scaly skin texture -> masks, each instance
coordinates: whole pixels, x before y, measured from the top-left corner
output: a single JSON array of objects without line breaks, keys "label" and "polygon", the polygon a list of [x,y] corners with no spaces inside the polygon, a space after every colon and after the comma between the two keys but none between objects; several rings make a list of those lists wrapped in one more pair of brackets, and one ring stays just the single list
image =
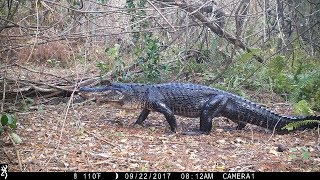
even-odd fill
[{"label": "scaly skin texture", "polygon": [[[270,111],[263,107],[244,98],[218,89],[196,84],[184,83],[146,84],[124,83],[113,83],[107,86],[97,87],[83,87],[79,89],[80,96],[90,99],[94,99],[99,102],[114,103],[128,109],[143,109],[135,124],[140,124],[145,120],[150,112],[154,111],[162,113],[171,127],[171,131],[176,132],[177,125],[175,115],[187,117],[200,117],[200,132],[206,134],[210,133],[212,126],[212,118],[221,116],[226,117],[238,124],[238,129],[242,129],[248,123],[263,127],[270,130],[274,130],[279,133],[286,133],[287,131],[280,128],[291,122],[306,120],[320,120],[320,116],[283,116]],[[312,124],[312,127],[317,127],[317,124]]]}]

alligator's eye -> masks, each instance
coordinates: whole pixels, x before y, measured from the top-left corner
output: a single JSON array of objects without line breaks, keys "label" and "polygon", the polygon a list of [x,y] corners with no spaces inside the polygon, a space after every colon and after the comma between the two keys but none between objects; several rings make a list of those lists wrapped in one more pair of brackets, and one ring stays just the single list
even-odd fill
[{"label": "alligator's eye", "polygon": [[104,92],[104,98],[107,99],[111,100],[112,101],[118,101],[123,99],[124,97],[123,93],[117,90],[108,90]]},{"label": "alligator's eye", "polygon": [[114,92],[112,90],[107,90],[103,92],[103,95],[105,96],[109,96]]}]

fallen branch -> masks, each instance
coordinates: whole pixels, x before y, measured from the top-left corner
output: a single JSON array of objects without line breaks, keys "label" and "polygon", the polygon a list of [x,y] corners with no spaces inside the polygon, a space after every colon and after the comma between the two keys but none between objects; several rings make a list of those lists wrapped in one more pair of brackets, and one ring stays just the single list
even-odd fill
[{"label": "fallen branch", "polygon": [[65,78],[61,77],[58,76],[50,73],[37,71],[35,70],[30,69],[24,66],[20,65],[16,63],[14,64],[13,65],[13,66],[17,66],[18,67],[34,73],[44,74],[45,75],[49,75],[57,78],[62,79],[70,83],[71,83],[73,82]]}]

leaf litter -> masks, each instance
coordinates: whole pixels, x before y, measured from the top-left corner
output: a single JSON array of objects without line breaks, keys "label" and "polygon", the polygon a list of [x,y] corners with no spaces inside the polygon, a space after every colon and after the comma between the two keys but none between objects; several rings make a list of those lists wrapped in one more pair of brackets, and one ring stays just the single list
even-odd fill
[{"label": "leaf litter", "polygon": [[[274,135],[259,127],[250,125],[243,130],[223,130],[236,125],[224,118],[215,118],[213,131],[208,135],[188,136],[181,133],[199,128],[199,119],[182,118],[177,116],[178,130],[176,134],[171,133],[168,124],[160,113],[151,113],[142,126],[132,127],[138,112],[120,110],[106,104],[102,105],[92,103],[81,105],[73,104],[70,108],[65,121],[63,121],[66,106],[57,105],[43,106],[40,111],[31,111],[27,113],[17,113],[19,125],[17,131],[22,141],[18,146],[24,171],[320,171],[319,133],[315,130],[296,131],[286,135]],[[1,153],[1,162],[10,164],[10,171],[20,171],[18,164],[16,157],[14,149],[6,138],[0,144],[6,151]],[[284,147],[282,152],[278,150],[280,144]],[[283,113],[291,113],[286,108]],[[282,110],[278,106],[277,111]]]}]

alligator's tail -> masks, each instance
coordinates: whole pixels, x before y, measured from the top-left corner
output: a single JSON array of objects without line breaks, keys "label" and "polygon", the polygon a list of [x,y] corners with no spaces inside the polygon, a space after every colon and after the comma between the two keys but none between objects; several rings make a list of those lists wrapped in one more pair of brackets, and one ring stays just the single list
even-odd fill
[{"label": "alligator's tail", "polygon": [[285,120],[286,124],[280,128],[277,128],[277,129],[279,132],[284,131],[290,131],[300,129],[311,129],[320,126],[320,116],[316,116],[312,115],[313,116],[293,116],[285,117]]},{"label": "alligator's tail", "polygon": [[[285,134],[291,132],[291,131],[308,129],[312,129],[320,126],[320,116],[283,116],[275,113],[271,113],[273,114],[275,118],[271,119],[268,120],[272,120],[268,122],[270,123],[268,127],[264,126],[262,126],[268,128],[266,129],[274,130],[279,134]],[[265,125],[265,123],[263,123],[261,124]]]},{"label": "alligator's tail", "polygon": [[[276,132],[282,134],[290,132],[299,129],[311,129],[320,126],[320,115],[310,116],[285,116],[271,111],[267,109],[248,100],[244,100],[239,106],[243,106],[243,104],[247,105],[245,110],[239,111],[239,110],[235,113],[225,113],[224,116],[230,119],[234,119],[236,122],[240,123],[239,125],[248,123],[256,125]],[[239,109],[238,107],[233,109]],[[232,112],[232,108],[231,111]]]}]

